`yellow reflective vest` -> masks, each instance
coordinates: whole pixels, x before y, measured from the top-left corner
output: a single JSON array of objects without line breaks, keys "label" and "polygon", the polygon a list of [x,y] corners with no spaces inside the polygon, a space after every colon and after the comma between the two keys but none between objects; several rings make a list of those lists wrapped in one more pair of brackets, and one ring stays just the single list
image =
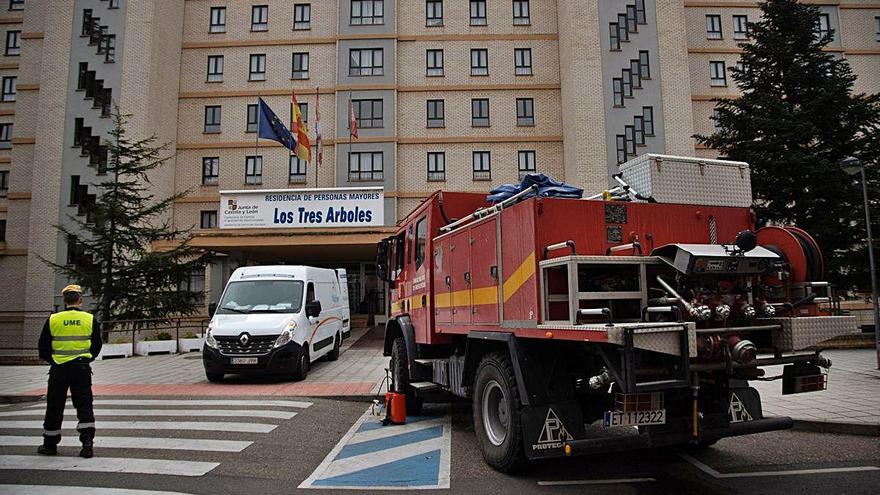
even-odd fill
[{"label": "yellow reflective vest", "polygon": [[62,364],[80,357],[91,358],[93,357],[90,351],[94,317],[91,313],[71,309],[53,314],[49,317],[49,328],[52,338],[52,360],[57,364]]}]

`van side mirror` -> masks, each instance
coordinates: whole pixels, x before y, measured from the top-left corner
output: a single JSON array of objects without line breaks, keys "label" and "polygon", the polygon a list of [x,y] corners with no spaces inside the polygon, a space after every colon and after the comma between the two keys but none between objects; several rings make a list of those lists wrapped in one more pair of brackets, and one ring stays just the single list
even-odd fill
[{"label": "van side mirror", "polygon": [[218,306],[216,302],[213,302],[209,304],[208,309],[209,316],[213,317],[215,315]]},{"label": "van side mirror", "polygon": [[319,300],[315,300],[306,303],[306,307],[305,308],[307,317],[318,317],[322,310],[321,304]]}]

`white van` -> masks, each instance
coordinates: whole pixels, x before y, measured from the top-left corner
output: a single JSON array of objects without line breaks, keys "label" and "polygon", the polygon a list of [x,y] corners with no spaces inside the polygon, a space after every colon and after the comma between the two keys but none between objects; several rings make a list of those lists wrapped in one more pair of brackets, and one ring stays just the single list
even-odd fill
[{"label": "white van", "polygon": [[346,270],[283,265],[245,267],[235,270],[228,282],[207,330],[203,352],[203,362],[208,380],[213,382],[222,381],[224,374],[285,374],[296,380],[305,379],[312,362],[322,357],[332,360],[338,359],[341,341],[350,334],[350,315]]}]

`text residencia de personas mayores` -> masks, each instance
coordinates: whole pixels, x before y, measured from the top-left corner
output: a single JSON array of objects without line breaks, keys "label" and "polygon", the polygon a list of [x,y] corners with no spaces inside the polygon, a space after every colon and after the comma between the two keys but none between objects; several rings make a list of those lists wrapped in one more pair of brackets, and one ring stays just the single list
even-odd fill
[{"label": "text residencia de personas mayores", "polygon": [[265,202],[303,201],[301,200],[322,201],[367,200],[376,200],[380,199],[380,193],[376,192],[350,193],[338,192],[332,193],[319,193],[307,194],[293,193],[271,194],[265,194]]}]

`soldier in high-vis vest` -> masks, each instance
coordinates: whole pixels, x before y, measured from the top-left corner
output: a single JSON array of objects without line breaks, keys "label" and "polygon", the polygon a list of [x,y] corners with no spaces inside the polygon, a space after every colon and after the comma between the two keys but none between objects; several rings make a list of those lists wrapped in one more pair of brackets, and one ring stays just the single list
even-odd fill
[{"label": "soldier in high-vis vest", "polygon": [[93,315],[80,309],[83,303],[82,290],[79,285],[68,285],[61,291],[66,310],[51,315],[44,325],[39,341],[39,357],[50,364],[47,395],[47,406],[44,424],[43,445],[38,448],[38,454],[55,455],[61,438],[61,429],[68,388],[79,420],[77,427],[82,445],[80,457],[92,458],[95,426],[90,364],[101,351],[102,342],[97,322]]}]

